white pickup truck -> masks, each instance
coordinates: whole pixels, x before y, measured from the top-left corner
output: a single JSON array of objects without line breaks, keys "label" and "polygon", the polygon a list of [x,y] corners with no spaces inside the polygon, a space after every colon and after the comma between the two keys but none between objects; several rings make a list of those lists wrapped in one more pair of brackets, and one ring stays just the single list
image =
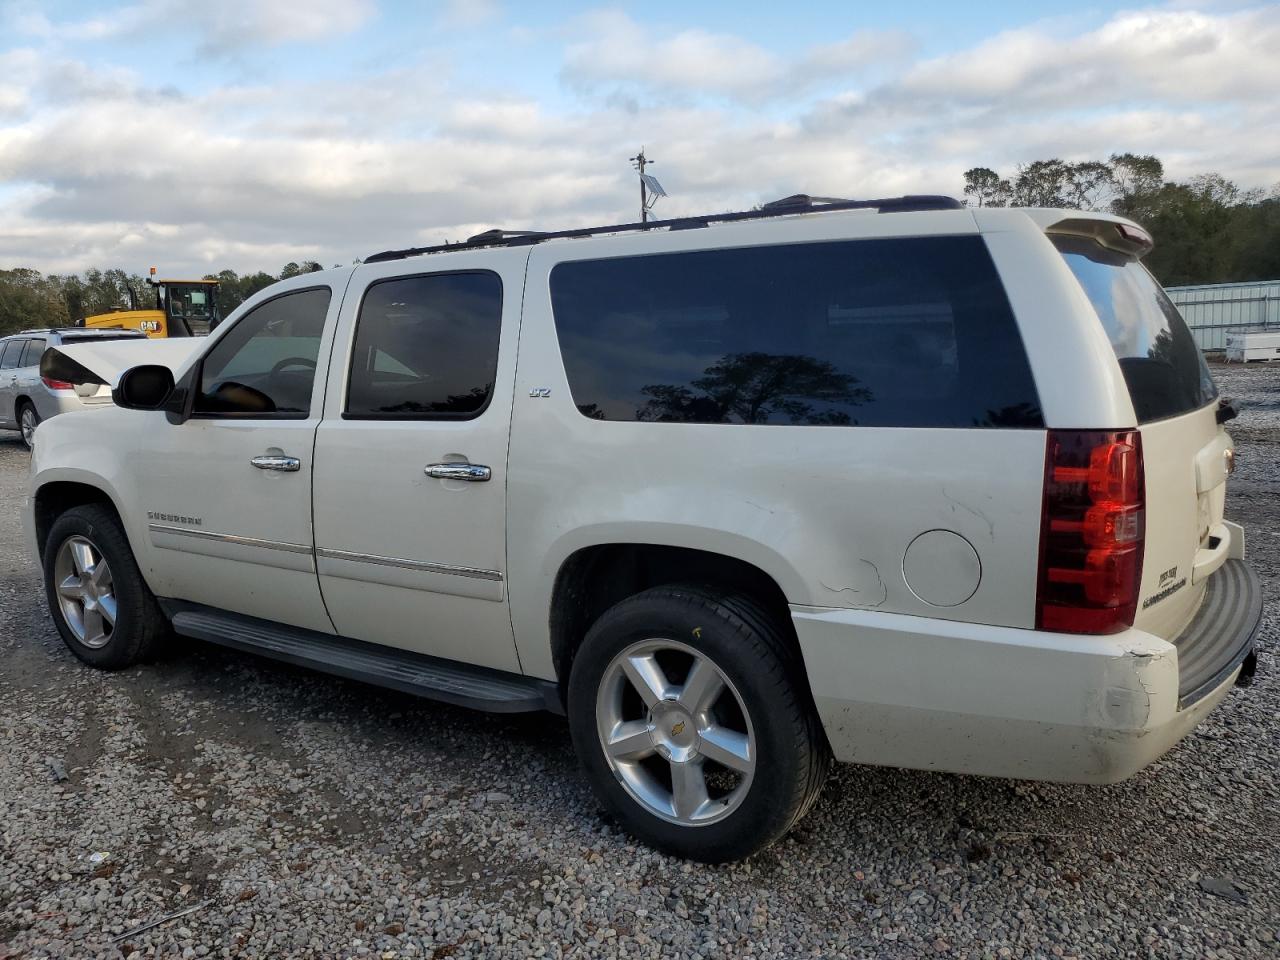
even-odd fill
[{"label": "white pickup truck", "polygon": [[562,710],[593,788],[637,837],[685,856],[714,861],[742,857],[784,834],[818,796],[830,759],[1010,777],[1105,783],[1129,776],[1170,748],[1252,671],[1261,603],[1239,528],[1222,517],[1233,452],[1216,389],[1181,317],[1140,262],[1152,239],[1126,219],[1068,210],[966,209],[944,197],[828,202],[798,196],[749,213],[547,234],[488,232],[459,245],[381,253],[354,267],[296,277],[259,292],[206,339],[187,341],[157,363],[126,343],[70,347],[45,354],[50,377],[113,386],[116,407],[43,424],[33,458],[27,525],[60,634],[86,663],[116,669],[148,655],[170,631],[483,710]]}]

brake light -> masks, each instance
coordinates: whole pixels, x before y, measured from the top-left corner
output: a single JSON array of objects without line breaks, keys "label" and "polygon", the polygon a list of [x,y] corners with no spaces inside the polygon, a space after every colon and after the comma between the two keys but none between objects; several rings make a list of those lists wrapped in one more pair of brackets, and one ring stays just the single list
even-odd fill
[{"label": "brake light", "polygon": [[1140,436],[1136,431],[1052,430],[1047,439],[1036,627],[1059,632],[1102,634],[1118,632],[1132,625],[1136,613],[1141,574],[1145,531],[1145,497]]},{"label": "brake light", "polygon": [[71,383],[66,381],[54,379],[43,375],[41,379],[44,385],[51,390],[73,390],[75,386]]}]

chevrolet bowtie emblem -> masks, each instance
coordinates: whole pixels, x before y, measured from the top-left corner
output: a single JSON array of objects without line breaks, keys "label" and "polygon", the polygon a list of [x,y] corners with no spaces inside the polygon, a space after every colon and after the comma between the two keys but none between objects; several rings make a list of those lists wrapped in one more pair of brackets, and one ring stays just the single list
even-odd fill
[{"label": "chevrolet bowtie emblem", "polygon": [[672,726],[671,732],[672,736],[677,736],[681,734],[685,727],[685,721],[680,721]]}]

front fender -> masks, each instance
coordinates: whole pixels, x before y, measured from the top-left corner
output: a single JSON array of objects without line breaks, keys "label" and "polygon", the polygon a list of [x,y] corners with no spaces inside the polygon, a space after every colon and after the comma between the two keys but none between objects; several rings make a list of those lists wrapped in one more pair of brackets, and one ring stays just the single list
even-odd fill
[{"label": "front fender", "polygon": [[135,433],[112,421],[139,416],[137,412],[111,408],[63,414],[41,424],[38,441],[33,452],[27,499],[24,511],[24,526],[30,552],[42,563],[39,552],[37,505],[52,484],[73,484],[93,489],[108,499],[117,513],[140,570],[153,591],[160,593],[146,529],[145,512],[137,502],[136,482],[129,464],[136,450]]}]

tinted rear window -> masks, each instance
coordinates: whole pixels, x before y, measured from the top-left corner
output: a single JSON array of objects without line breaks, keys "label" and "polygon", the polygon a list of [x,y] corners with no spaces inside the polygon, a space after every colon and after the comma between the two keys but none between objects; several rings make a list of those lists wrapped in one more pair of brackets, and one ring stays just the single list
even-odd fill
[{"label": "tinted rear window", "polygon": [[561,263],[551,273],[551,292],[557,330],[574,403],[585,416],[604,420],[736,424],[850,425],[893,427],[1037,427],[1043,424],[1034,383],[1010,307],[984,243],[976,236],[852,241],[714,250]]},{"label": "tinted rear window", "polygon": [[1052,239],[1092,303],[1116,353],[1140,424],[1197,410],[1217,398],[1217,391],[1202,355],[1182,317],[1152,275],[1139,263],[1088,239],[1060,236]]},{"label": "tinted rear window", "polygon": [[488,271],[388,279],[371,284],[362,304],[355,335],[346,416],[376,418],[464,419],[477,416],[487,407],[495,382],[502,312],[502,283],[498,275]]}]

